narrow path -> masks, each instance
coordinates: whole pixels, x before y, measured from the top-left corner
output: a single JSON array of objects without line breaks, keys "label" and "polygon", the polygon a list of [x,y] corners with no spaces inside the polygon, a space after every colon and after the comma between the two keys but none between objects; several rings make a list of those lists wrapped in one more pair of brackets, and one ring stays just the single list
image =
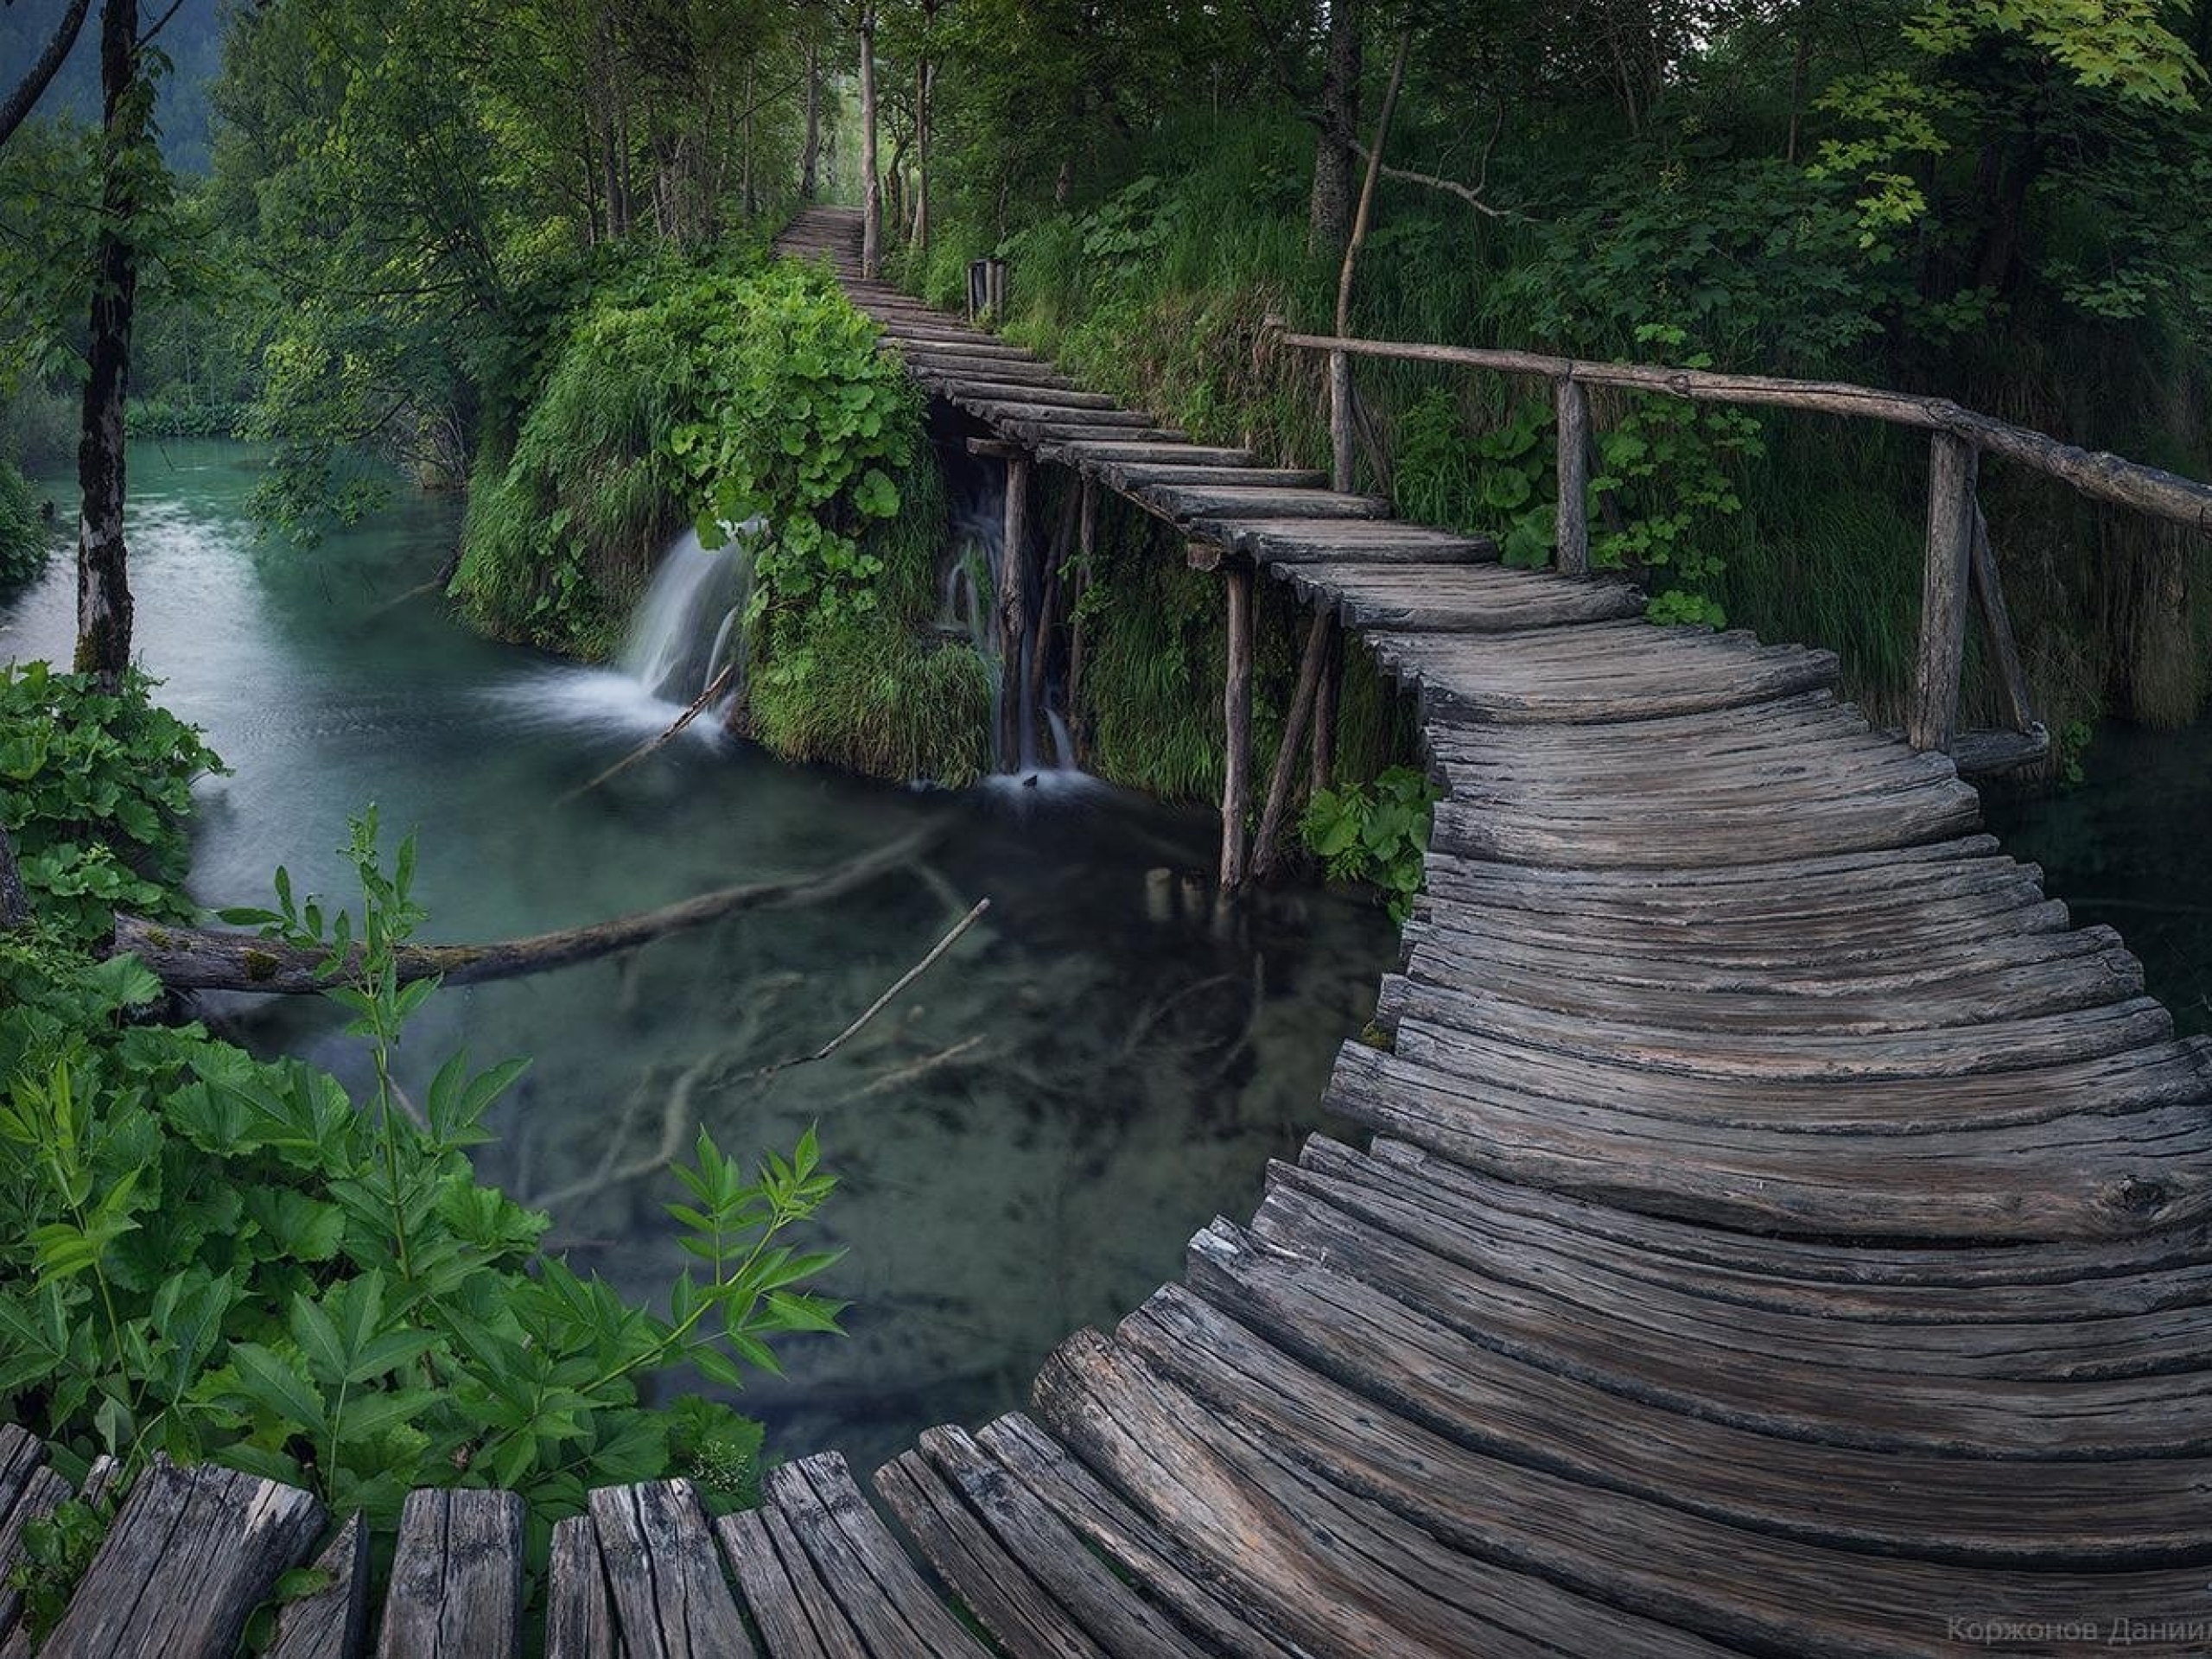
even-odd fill
[{"label": "narrow path", "polygon": [[[550,1654],[911,1655],[1770,1656],[2212,1651],[2212,1069],[2203,1041],[2179,1041],[2115,934],[2082,929],[1986,836],[1948,760],[1911,753],[1837,701],[1828,654],[1643,625],[1625,589],[1498,569],[1484,543],[1388,520],[1381,504],[1183,435],[1079,389],[1035,355],[855,278],[857,217],[817,209],[785,237],[786,252],[827,257],[930,391],[1333,607],[1421,698],[1428,750],[1443,781],[1424,903],[1380,1002],[1391,1047],[1345,1046],[1328,1098],[1370,1144],[1313,1138],[1244,1225],[1219,1220],[1192,1242],[1186,1271],[1109,1334],[1078,1332],[1046,1363],[1029,1414],[927,1433],[874,1482],[938,1577],[929,1580],[830,1454],[776,1471],[763,1510],[709,1524],[683,1482],[604,1491],[556,1534]],[[441,1633],[404,1651],[509,1652],[522,1521],[504,1493],[417,1494],[382,1628]],[[162,1474],[144,1483],[100,1559],[131,1562],[187,1497],[210,1510],[194,1556],[105,1574],[148,1606],[192,1602],[214,1535],[267,1540],[266,1483]],[[315,1636],[364,1612],[347,1534],[333,1548],[334,1586],[286,1618],[278,1653],[352,1652]],[[0,1558],[22,1515],[54,1498],[28,1439],[0,1429]],[[79,1600],[52,1651],[88,1652],[98,1612]],[[168,1631],[163,1659],[211,1651]]]}]

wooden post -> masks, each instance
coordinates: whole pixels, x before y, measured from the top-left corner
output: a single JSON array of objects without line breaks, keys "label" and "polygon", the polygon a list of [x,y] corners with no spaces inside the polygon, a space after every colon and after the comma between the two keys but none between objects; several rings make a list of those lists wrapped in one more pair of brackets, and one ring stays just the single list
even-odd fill
[{"label": "wooden post", "polygon": [[1330,655],[1332,614],[1325,607],[1317,611],[1310,626],[1300,662],[1300,676],[1274,760],[1253,849],[1252,876],[1263,881],[1273,870],[1302,745],[1317,697],[1323,664]]},{"label": "wooden post", "polygon": [[1313,717],[1311,766],[1309,771],[1309,795],[1332,786],[1334,758],[1342,681],[1344,639],[1342,627],[1332,615],[1329,622],[1327,649]]},{"label": "wooden post", "polygon": [[1332,489],[1340,493],[1350,493],[1354,486],[1354,431],[1353,391],[1350,356],[1340,350],[1330,353],[1328,359],[1328,378],[1332,452]]},{"label": "wooden post", "polygon": [[1000,733],[1001,768],[1008,772],[1017,771],[1021,764],[1022,642],[1026,632],[1026,533],[1031,461],[1025,454],[1007,457],[998,609],[998,632],[1001,657]]},{"label": "wooden post", "polygon": [[1590,543],[1587,504],[1589,470],[1590,407],[1587,390],[1572,378],[1562,378],[1554,384],[1554,397],[1557,416],[1558,495],[1556,534],[1559,570],[1565,575],[1586,577],[1590,570]]},{"label": "wooden post", "polygon": [[1990,653],[2005,721],[2010,728],[2023,733],[2031,732],[2037,726],[2029,685],[2013,630],[1985,516],[1977,499],[1974,508],[1971,585]]},{"label": "wooden post", "polygon": [[1071,732],[1077,734],[1077,748],[1081,748],[1079,713],[1081,685],[1085,654],[1085,629],[1082,607],[1083,595],[1090,580],[1096,541],[1097,486],[1096,480],[1086,474],[1082,480],[1077,534],[1077,559],[1074,580],[1071,586],[1068,609],[1071,620],[1065,696]]},{"label": "wooden post", "polygon": [[1226,588],[1227,662],[1224,690],[1225,764],[1222,814],[1221,888],[1227,893],[1244,882],[1248,861],[1243,823],[1249,806],[1251,747],[1251,682],[1254,639],[1252,568],[1242,561],[1224,567]]},{"label": "wooden post", "polygon": [[1963,662],[1966,611],[1974,537],[1979,451],[1950,432],[1938,432],[1931,442],[1929,519],[1920,639],[1906,729],[1909,741],[1916,750],[1948,752],[1955,732]]}]

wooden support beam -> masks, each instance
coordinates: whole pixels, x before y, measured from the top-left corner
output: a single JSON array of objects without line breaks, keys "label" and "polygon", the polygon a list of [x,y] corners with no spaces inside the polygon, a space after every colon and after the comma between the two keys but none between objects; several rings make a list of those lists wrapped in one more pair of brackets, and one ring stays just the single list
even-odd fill
[{"label": "wooden support beam", "polygon": [[1221,543],[1200,538],[1192,538],[1186,543],[1186,565],[1192,570],[1209,573],[1219,570],[1239,561],[1240,556]]},{"label": "wooden support beam", "polygon": [[1912,747],[1923,751],[1948,751],[1955,728],[1964,649],[1966,613],[1974,536],[1979,454],[1972,444],[1948,432],[1939,432],[1931,440],[1928,531],[1920,639],[1906,731]]},{"label": "wooden support beam", "polygon": [[1332,615],[1330,619],[1326,654],[1313,721],[1312,758],[1309,771],[1309,795],[1332,787],[1343,670],[1344,635],[1342,626]]},{"label": "wooden support beam", "polygon": [[1080,701],[1086,650],[1085,623],[1082,601],[1090,580],[1096,543],[1098,490],[1097,480],[1087,473],[1081,477],[1076,561],[1069,587],[1067,609],[1071,620],[1065,699],[1067,721],[1077,753],[1075,758],[1079,766],[1084,745]]},{"label": "wooden support beam", "polygon": [[1027,630],[1026,543],[1031,463],[1026,454],[1007,458],[998,616],[999,648],[1001,652],[1000,759],[1002,770],[1013,772],[1021,766],[1021,702],[1023,683],[1022,646]]},{"label": "wooden support beam", "polygon": [[1251,749],[1251,684],[1254,642],[1254,574],[1249,565],[1234,564],[1224,568],[1226,593],[1227,659],[1224,690],[1225,761],[1222,816],[1221,887],[1225,893],[1239,887],[1246,879],[1248,857],[1243,824],[1249,807]]},{"label": "wooden support beam", "polygon": [[1557,415],[1557,467],[1558,486],[1556,533],[1559,571],[1566,575],[1587,576],[1590,569],[1590,542],[1587,505],[1591,415],[1587,389],[1569,378],[1554,382],[1554,398]]},{"label": "wooden support beam", "polygon": [[971,437],[967,440],[965,447],[968,453],[979,457],[1003,460],[1011,460],[1026,454],[1029,452],[1022,445],[1002,439],[982,437]]},{"label": "wooden support beam", "polygon": [[2005,722],[2013,732],[2030,733],[2037,728],[2030,689],[2011,619],[1986,518],[1978,499],[1973,511],[1973,540],[1970,573],[1973,595],[1982,625]]},{"label": "wooden support beam", "polygon": [[1333,616],[1325,607],[1315,612],[1300,659],[1300,675],[1272,770],[1268,788],[1253,846],[1252,876],[1263,881],[1274,868],[1301,749],[1316,702],[1324,664],[1329,657]]}]

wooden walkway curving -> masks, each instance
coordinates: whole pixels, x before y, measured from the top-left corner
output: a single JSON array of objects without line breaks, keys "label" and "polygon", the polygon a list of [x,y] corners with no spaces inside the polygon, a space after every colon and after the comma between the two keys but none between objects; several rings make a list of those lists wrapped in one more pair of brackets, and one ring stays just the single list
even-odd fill
[{"label": "wooden walkway curving", "polygon": [[[1032,354],[855,277],[855,219],[821,209],[792,227],[786,251],[829,257],[923,383],[1039,456],[1081,469],[1336,609],[1421,696],[1430,752],[1450,794],[1437,812],[1427,899],[1381,999],[1391,1048],[1346,1046],[1329,1103],[1373,1136],[1364,1150],[1320,1137],[1270,1175],[1257,1215],[1194,1238],[1186,1272],[1109,1334],[1077,1333],[1046,1365],[1030,1414],[927,1433],[874,1482],[927,1567],[911,1558],[833,1455],[777,1471],[763,1510],[709,1523],[682,1482],[602,1492],[556,1536],[550,1654],[1155,1656],[1854,1655],[2212,1651],[2212,1074],[2205,1042],[2178,1040],[2115,934],[2073,928],[2037,876],[1976,832],[1976,798],[1942,757],[1914,754],[1837,702],[1827,653],[1646,626],[1624,589],[1498,569],[1481,543],[1384,520],[1380,505],[1182,435],[1080,391]],[[139,1488],[48,1653],[219,1653],[267,1578],[316,1542],[312,1503],[238,1475],[160,1471]],[[419,1494],[410,1509],[378,1652],[513,1652],[522,1516],[502,1493]],[[332,1546],[333,1589],[288,1613],[276,1652],[348,1653],[367,1616],[348,1533]],[[32,1443],[0,1433],[0,1557],[23,1510],[54,1500]]]}]

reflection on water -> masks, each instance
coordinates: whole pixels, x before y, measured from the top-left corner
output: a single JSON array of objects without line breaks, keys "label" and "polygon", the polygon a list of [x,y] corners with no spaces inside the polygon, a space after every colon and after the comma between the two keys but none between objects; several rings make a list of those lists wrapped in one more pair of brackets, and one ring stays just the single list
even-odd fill
[{"label": "reflection on water", "polygon": [[[302,887],[335,888],[346,815],[375,800],[389,829],[423,828],[418,888],[437,938],[486,938],[583,922],[848,857],[926,824],[945,831],[933,853],[866,892],[823,907],[758,914],[608,962],[437,997],[409,1035],[402,1084],[418,1090],[451,1046],[465,1044],[480,1062],[528,1052],[537,1063],[505,1104],[484,1173],[524,1196],[567,1193],[555,1216],[573,1260],[645,1295],[681,1265],[659,1211],[670,1183],[606,1179],[701,1122],[728,1148],[788,1147],[811,1122],[843,1184],[823,1216],[831,1241],[851,1249],[825,1289],[853,1302],[849,1340],[804,1338],[789,1347],[790,1377],[758,1383],[746,1398],[790,1453],[834,1445],[868,1469],[928,1422],[976,1420],[1018,1404],[1042,1355],[1079,1325],[1111,1321],[1178,1268],[1183,1241],[1213,1215],[1249,1208],[1268,1155],[1289,1154],[1312,1128],[1333,1048],[1365,1018],[1391,939],[1378,911],[1303,894],[1217,929],[1202,879],[1217,834],[1209,817],[1166,811],[1096,786],[939,791],[882,787],[780,766],[715,734],[707,723],[594,792],[556,804],[673,715],[626,679],[475,640],[423,601],[385,607],[439,566],[454,532],[455,504],[414,499],[312,552],[253,541],[242,516],[252,458],[235,445],[181,444],[133,451],[131,539],[140,657],[235,770],[203,785],[194,887],[210,906],[263,900],[280,861]],[[958,913],[985,895],[994,908],[938,968],[830,1060],[760,1078],[760,1067],[819,1047],[925,953]],[[0,655],[67,657],[73,578],[62,560],[0,620]],[[236,1008],[252,1041],[357,1070],[338,1020],[313,1003]]]},{"label": "reflection on water", "polygon": [[2008,852],[2044,867],[2048,893],[2066,901],[2076,925],[2105,924],[2116,929],[2145,965],[2148,991],[2171,1008],[2181,1033],[2212,1033],[2212,842],[2202,831],[2212,820],[2212,719],[2177,732],[2114,725],[2101,729],[2087,760],[2083,785],[2058,794],[1989,802],[1985,814],[1989,829],[2004,838]]}]

